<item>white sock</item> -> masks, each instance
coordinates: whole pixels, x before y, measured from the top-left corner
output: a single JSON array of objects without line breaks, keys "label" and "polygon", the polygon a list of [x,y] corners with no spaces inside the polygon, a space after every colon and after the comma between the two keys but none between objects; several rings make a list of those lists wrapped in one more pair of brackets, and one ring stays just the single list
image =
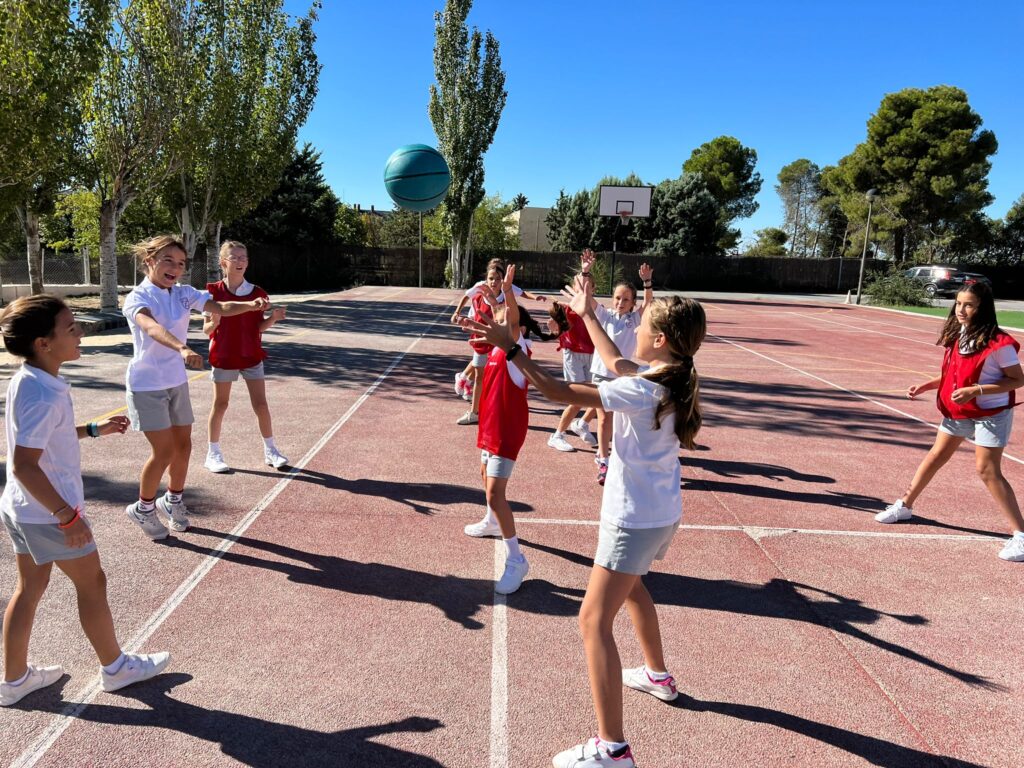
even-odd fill
[{"label": "white sock", "polygon": [[138,511],[144,514],[149,513],[154,511],[155,507],[155,499],[147,501],[140,498],[138,504]]},{"label": "white sock", "polygon": [[662,681],[672,676],[667,672],[655,672],[645,665],[645,673],[653,680]]},{"label": "white sock", "polygon": [[31,672],[30,667],[19,679],[12,681],[3,681],[8,685],[16,687],[24,683],[28,678]]},{"label": "white sock", "polygon": [[606,753],[614,753],[624,749],[628,746],[628,742],[614,742],[608,741],[598,736],[599,743]]},{"label": "white sock", "polygon": [[496,516],[493,510],[488,506],[486,515],[484,521],[488,524],[498,525],[498,521]]},{"label": "white sock", "polygon": [[507,559],[517,561],[525,560],[520,548],[517,535],[507,539],[503,539],[507,549]]},{"label": "white sock", "polygon": [[273,435],[272,437],[263,438],[264,445],[266,450],[275,450],[276,447]]},{"label": "white sock", "polygon": [[108,674],[115,674],[122,666],[125,660],[125,656],[123,651],[115,661],[108,665],[103,665],[101,669]]},{"label": "white sock", "polygon": [[165,494],[166,498],[169,503],[176,504],[181,503],[182,499],[183,492],[175,493],[168,489]]},{"label": "white sock", "polygon": [[221,447],[219,442],[210,442],[208,445],[208,453],[212,453],[221,454],[222,452]]}]

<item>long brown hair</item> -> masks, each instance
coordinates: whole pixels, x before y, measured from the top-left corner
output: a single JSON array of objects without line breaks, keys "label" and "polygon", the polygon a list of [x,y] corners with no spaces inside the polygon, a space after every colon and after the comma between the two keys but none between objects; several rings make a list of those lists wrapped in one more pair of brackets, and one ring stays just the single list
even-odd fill
[{"label": "long brown hair", "polygon": [[10,354],[30,360],[35,358],[34,341],[39,338],[48,338],[53,335],[56,327],[56,317],[68,307],[59,297],[48,294],[38,294],[17,298],[0,313],[0,329],[5,347]]},{"label": "long brown hair", "polygon": [[[1002,332],[998,325],[993,295],[991,289],[984,283],[977,282],[964,287],[957,294],[968,293],[977,298],[979,306],[963,337],[963,348],[970,349],[970,353],[978,352],[986,348],[996,334]],[[947,348],[960,343],[962,329],[959,321],[956,317],[956,301],[953,302],[936,344]]]},{"label": "long brown hair", "polygon": [[682,446],[692,450],[695,446],[694,440],[702,424],[702,418],[699,400],[699,379],[693,360],[706,335],[706,316],[700,303],[691,299],[675,296],[655,299],[645,311],[649,314],[652,331],[663,334],[674,361],[643,374],[644,378],[662,385],[665,391],[655,413],[654,421],[655,429],[660,429],[662,418],[669,413],[675,413],[675,432]]}]

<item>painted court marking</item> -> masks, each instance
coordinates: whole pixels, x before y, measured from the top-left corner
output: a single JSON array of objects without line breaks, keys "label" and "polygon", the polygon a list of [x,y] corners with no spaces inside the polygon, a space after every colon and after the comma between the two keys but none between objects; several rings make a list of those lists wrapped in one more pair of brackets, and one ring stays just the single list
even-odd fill
[{"label": "painted court marking", "polygon": [[[153,613],[136,633],[123,647],[126,652],[135,652],[151,637],[239,539],[267,508],[369,398],[441,318],[447,318],[447,307],[443,314],[438,315],[413,341],[408,348],[399,354],[367,389],[321,438],[253,508],[182,583],[157,611]],[[69,706],[55,716],[52,722],[34,742],[11,764],[11,768],[32,768],[102,690],[98,675],[90,684],[69,699]]]},{"label": "painted court marking", "polygon": [[[507,723],[508,701],[508,650],[507,645],[508,613],[506,596],[495,592],[493,604],[492,627],[491,706],[490,733],[490,768],[508,768],[508,728]],[[500,539],[495,541],[494,576],[495,583],[503,576],[505,560],[505,546]]]}]

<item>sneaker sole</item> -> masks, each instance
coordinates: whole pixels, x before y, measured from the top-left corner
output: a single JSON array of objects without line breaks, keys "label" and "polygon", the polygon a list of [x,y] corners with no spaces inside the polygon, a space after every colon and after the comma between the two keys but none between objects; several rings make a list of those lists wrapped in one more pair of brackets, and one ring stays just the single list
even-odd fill
[{"label": "sneaker sole", "polygon": [[909,515],[905,516],[898,516],[893,519],[880,519],[876,516],[875,521],[882,524],[892,524],[900,522],[904,522],[911,519],[913,515]]},{"label": "sneaker sole", "polygon": [[464,534],[473,538],[494,538],[501,537],[501,533],[500,530],[496,531],[472,532],[464,528]]},{"label": "sneaker sole", "polygon": [[217,474],[225,474],[230,472],[230,467],[226,466],[222,468],[212,468],[209,466],[204,465],[207,470],[212,473]]},{"label": "sneaker sole", "polygon": [[560,452],[576,452],[576,449],[570,445],[563,447],[555,445],[548,443],[548,446]]},{"label": "sneaker sole", "polygon": [[629,688],[644,693],[646,693],[662,701],[669,702],[676,700],[679,696],[678,691],[674,693],[669,694],[636,685],[631,684],[630,682],[624,681],[624,685]]},{"label": "sneaker sole", "polygon": [[135,526],[139,527],[148,538],[155,541],[165,539],[169,533],[165,527],[162,534],[157,533],[156,535],[150,533],[143,528],[134,515],[131,510],[133,505],[126,508],[126,514]]},{"label": "sneaker sole", "polygon": [[101,682],[101,686],[104,692],[113,692],[151,679],[157,676],[163,672],[169,664],[171,658],[168,658],[163,664],[158,666],[148,675],[107,688],[106,684]]},{"label": "sneaker sole", "polygon": [[288,462],[277,463],[266,461],[266,465],[271,467],[275,469],[280,469],[288,467]]}]

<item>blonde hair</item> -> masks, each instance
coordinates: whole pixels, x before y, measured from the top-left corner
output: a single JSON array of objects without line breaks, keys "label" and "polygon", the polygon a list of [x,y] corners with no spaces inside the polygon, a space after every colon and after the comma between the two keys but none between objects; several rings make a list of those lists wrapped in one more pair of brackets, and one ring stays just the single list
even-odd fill
[{"label": "blonde hair", "polygon": [[177,248],[187,257],[188,253],[183,241],[177,236],[166,234],[155,236],[140,242],[132,246],[132,252],[140,272],[144,271],[145,261],[150,258],[155,258],[164,250],[168,248]]},{"label": "blonde hair", "polygon": [[702,306],[695,300],[675,296],[655,299],[646,310],[653,331],[663,334],[673,359],[672,363],[662,366],[642,376],[665,387],[665,392],[655,412],[654,427],[659,430],[664,414],[675,412],[675,432],[682,446],[691,450],[695,447],[694,439],[702,424],[702,418],[699,401],[699,378],[692,359],[706,336],[706,317]]},{"label": "blonde hair", "polygon": [[247,256],[248,254],[247,246],[241,242],[233,240],[227,240],[222,243],[219,252],[219,259],[224,260],[229,256],[232,250],[239,249],[245,251]]}]

